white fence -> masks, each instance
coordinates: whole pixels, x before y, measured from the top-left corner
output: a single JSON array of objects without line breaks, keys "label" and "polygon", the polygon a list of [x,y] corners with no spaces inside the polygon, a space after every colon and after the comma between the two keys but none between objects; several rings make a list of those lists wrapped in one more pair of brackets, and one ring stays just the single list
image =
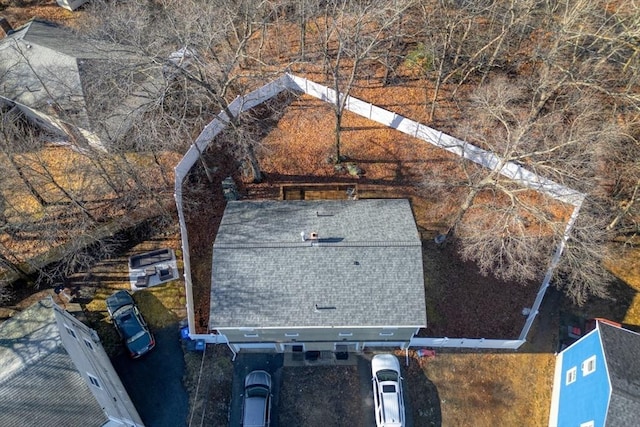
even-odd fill
[{"label": "white fence", "polygon": [[[346,99],[345,106],[347,110],[441,148],[492,170],[499,170],[499,173],[525,187],[538,191],[564,203],[574,206],[574,210],[567,224],[563,238],[557,246],[518,340],[446,338],[413,338],[409,346],[510,349],[516,349],[524,343],[537,314],[554,271],[558,263],[584,200],[584,194],[538,175],[513,162],[505,162],[493,153],[390,111],[350,96]],[[206,126],[175,169],[175,196],[181,231],[189,331],[191,335],[195,334],[195,324],[188,238],[182,200],[182,187],[185,177],[212,140],[230,122],[227,113],[223,111]],[[278,79],[259,88],[242,97],[237,97],[228,107],[229,113],[235,116],[269,99],[287,89],[308,94],[326,102],[335,103],[338,95],[335,90],[300,77],[288,73]]]},{"label": "white fence", "polygon": [[[190,254],[186,220],[184,215],[183,194],[182,187],[189,172],[212,141],[229,123],[229,115],[223,110],[203,130],[175,168],[174,196],[176,203],[181,233],[181,243],[183,256],[186,302],[187,313],[190,337],[195,335],[195,318],[190,261]],[[287,88],[288,79],[286,75],[244,96],[238,97],[228,105],[228,111],[235,116],[275,96]]]},{"label": "white fence", "polygon": [[492,349],[518,349],[521,345],[525,343],[524,339],[513,340],[491,339],[486,339],[482,338],[478,339],[452,338],[433,338],[413,337],[410,342],[410,347],[450,348]]}]

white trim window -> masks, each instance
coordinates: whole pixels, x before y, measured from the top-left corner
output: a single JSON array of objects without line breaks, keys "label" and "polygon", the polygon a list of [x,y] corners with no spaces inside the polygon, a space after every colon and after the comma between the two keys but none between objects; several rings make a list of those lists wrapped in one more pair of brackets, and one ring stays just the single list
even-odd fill
[{"label": "white trim window", "polygon": [[583,361],[581,367],[583,376],[586,376],[596,371],[596,356],[594,355]]},{"label": "white trim window", "polygon": [[87,374],[88,378],[91,384],[96,387],[100,389],[102,388],[98,379],[98,378],[88,373]]},{"label": "white trim window", "polygon": [[575,366],[566,371],[566,385],[569,385],[576,381],[577,377],[577,366],[576,368]]},{"label": "white trim window", "polygon": [[69,335],[73,336],[73,338],[77,339],[77,337],[75,332],[72,327],[69,326],[65,324],[65,328],[69,334]]},{"label": "white trim window", "polygon": [[257,333],[245,333],[244,336],[246,338],[258,338],[259,336],[259,334]]},{"label": "white trim window", "polygon": [[95,351],[93,345],[89,339],[84,338],[84,343],[87,348],[93,351]]}]

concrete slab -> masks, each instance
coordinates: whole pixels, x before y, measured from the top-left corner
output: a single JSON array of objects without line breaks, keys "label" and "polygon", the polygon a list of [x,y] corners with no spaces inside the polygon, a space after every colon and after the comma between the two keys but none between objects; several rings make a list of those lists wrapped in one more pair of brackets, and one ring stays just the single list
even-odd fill
[{"label": "concrete slab", "polygon": [[179,275],[175,253],[172,249],[167,248],[135,255],[129,258],[129,278],[131,290],[135,291],[159,285],[177,279]]}]

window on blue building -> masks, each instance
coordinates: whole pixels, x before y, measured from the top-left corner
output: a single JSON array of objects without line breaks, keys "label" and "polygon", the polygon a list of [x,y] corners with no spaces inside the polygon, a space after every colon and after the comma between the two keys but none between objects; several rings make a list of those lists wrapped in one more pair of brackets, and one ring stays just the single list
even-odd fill
[{"label": "window on blue building", "polygon": [[576,381],[577,375],[577,367],[574,366],[566,372],[566,385],[568,385]]},{"label": "window on blue building", "polygon": [[583,376],[586,376],[592,373],[596,370],[596,358],[595,354],[584,361],[581,366]]}]

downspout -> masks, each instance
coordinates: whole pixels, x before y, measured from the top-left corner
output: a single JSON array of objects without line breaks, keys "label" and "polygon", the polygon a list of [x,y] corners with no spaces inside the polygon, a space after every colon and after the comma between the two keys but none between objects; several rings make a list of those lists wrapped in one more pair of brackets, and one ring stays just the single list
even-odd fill
[{"label": "downspout", "polygon": [[237,354],[235,350],[231,346],[227,336],[224,334],[223,336],[225,337],[226,343],[228,347],[231,351],[233,354],[232,358],[232,362],[235,361]]}]

